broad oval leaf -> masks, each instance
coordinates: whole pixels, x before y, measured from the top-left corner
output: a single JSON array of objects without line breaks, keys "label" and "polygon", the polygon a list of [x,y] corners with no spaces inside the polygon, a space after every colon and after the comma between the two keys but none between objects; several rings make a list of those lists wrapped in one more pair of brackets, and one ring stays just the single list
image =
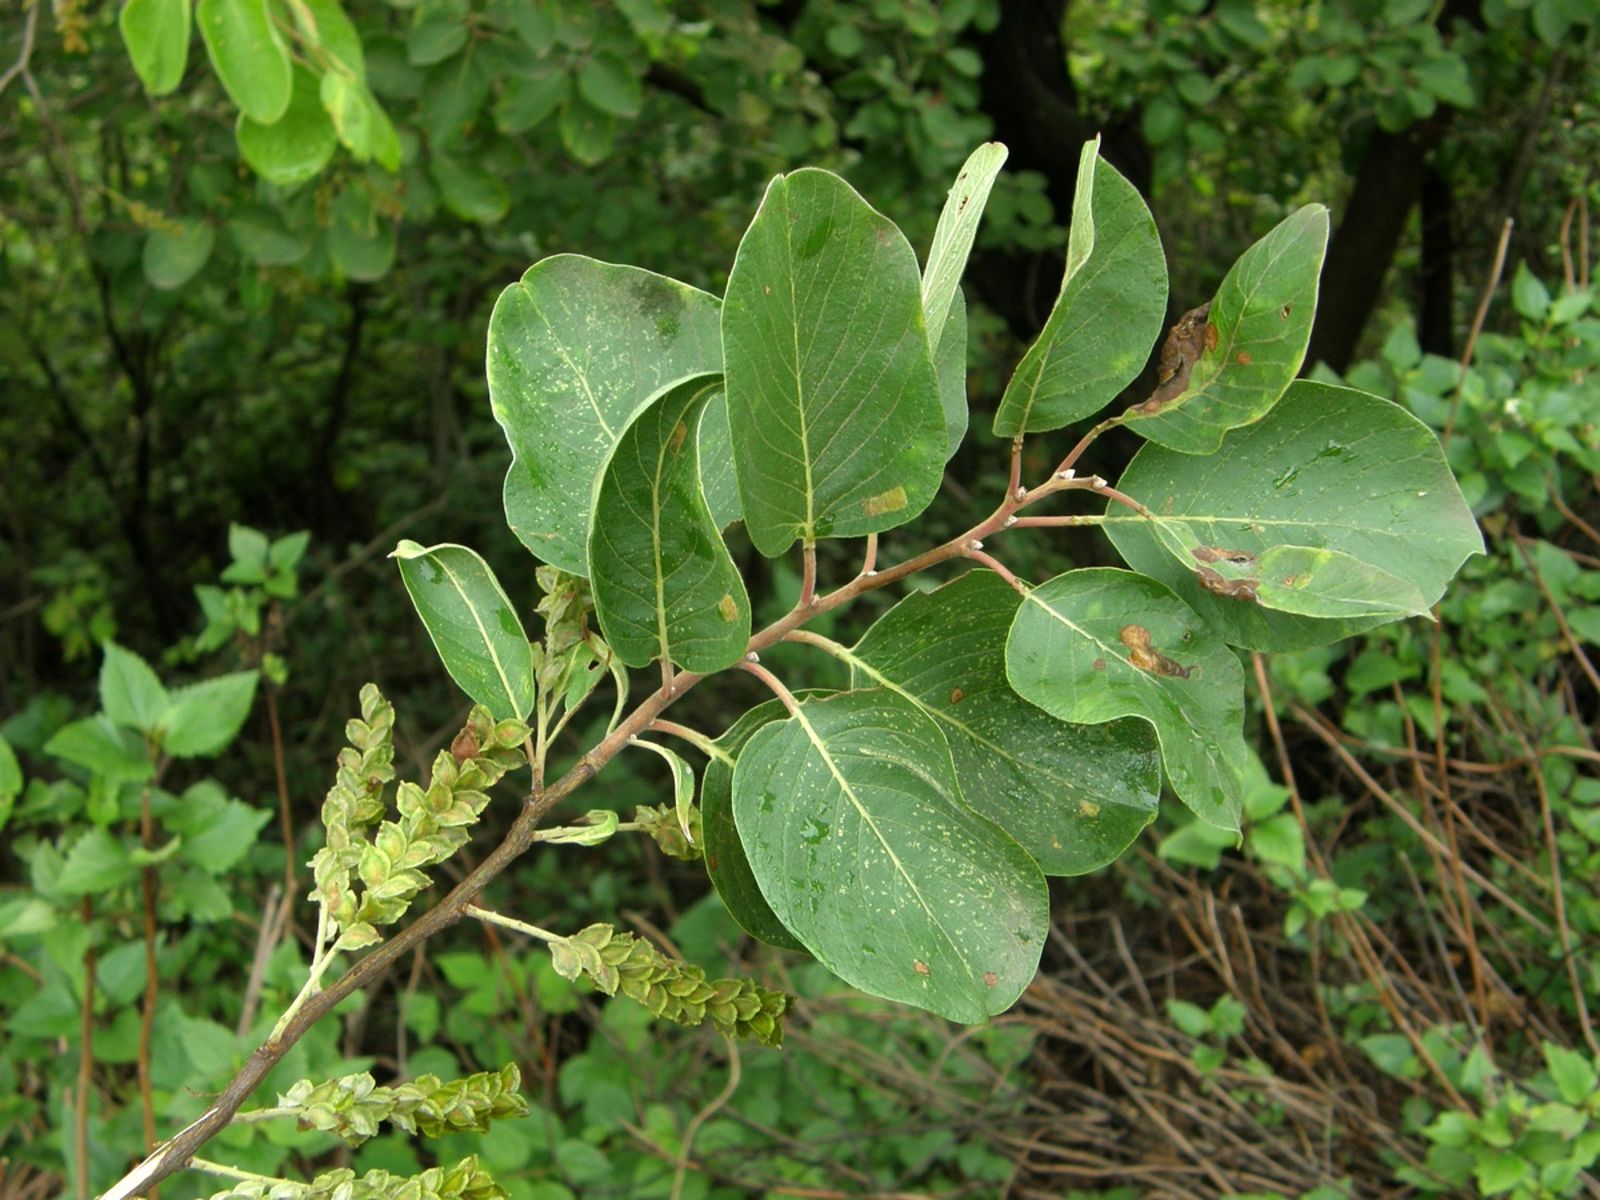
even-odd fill
[{"label": "broad oval leaf", "polygon": [[171,695],[171,703],[159,720],[162,750],[173,757],[199,757],[219,754],[238,734],[249,714],[255,695],[259,672],[250,670],[217,677],[174,690]]},{"label": "broad oval leaf", "polygon": [[729,417],[745,524],[754,546],[769,558],[783,553],[797,539],[858,536],[895,527],[919,514],[931,500],[944,473],[945,425],[923,314],[916,256],[900,231],[836,175],[813,168],[774,178],[739,248],[727,288],[722,323]]},{"label": "broad oval leaf", "polygon": [[1243,675],[1238,659],[1201,618],[1161,582],[1126,570],[1096,568],[1067,572],[1031,590],[1019,608],[1006,643],[1006,670],[1013,689],[1023,698],[1065,721],[1098,723],[1129,716],[1142,718],[1154,726],[1169,781],[1178,797],[1203,820],[1223,828],[1238,830],[1249,752],[1243,739]]},{"label": "broad oval leaf", "polygon": [[[1228,433],[1218,454],[1200,458],[1152,445],[1142,447],[1117,484],[1155,512],[1171,540],[1265,558],[1276,546],[1295,546],[1338,552],[1417,589],[1424,610],[1438,600],[1464,559],[1482,550],[1483,541],[1433,432],[1399,406],[1378,396],[1317,382],[1298,381],[1261,422]],[[1291,651],[1327,644],[1396,618],[1396,613],[1325,618],[1270,611],[1248,600],[1215,594],[1202,585],[1192,550],[1186,563],[1165,547],[1147,520],[1116,505],[1103,519],[1114,545],[1130,566],[1167,584],[1231,644],[1260,651]],[[1289,570],[1275,577],[1279,583],[1298,572]]]},{"label": "broad oval leaf", "polygon": [[186,283],[199,272],[210,258],[215,242],[215,229],[204,219],[183,218],[149,232],[143,247],[142,264],[146,277],[152,285],[161,290],[174,290]]},{"label": "broad oval leaf", "polygon": [[107,716],[118,725],[134,728],[146,734],[154,732],[163,714],[171,703],[167,691],[154,671],[140,656],[108,640],[103,645],[104,657],[99,678],[100,703]]},{"label": "broad oval leaf", "polygon": [[150,758],[143,738],[128,729],[120,728],[104,714],[71,722],[57,730],[43,746],[44,753],[60,758],[93,773],[116,781],[125,780],[143,781],[154,775],[154,764]]},{"label": "broad oval leaf", "polygon": [[366,82],[365,55],[358,30],[337,0],[301,0],[290,7],[297,24],[308,41],[316,45],[337,64],[333,69],[336,74],[340,65],[357,81]]},{"label": "broad oval leaf", "polygon": [[642,403],[669,383],[722,369],[718,303],[711,295],[651,272],[569,254],[544,259],[502,293],[491,315],[488,342],[488,379],[493,411],[514,453],[504,486],[504,505],[510,528],[537,558],[576,575],[588,576],[587,547],[591,514],[587,502],[598,474],[626,424]]},{"label": "broad oval leaf", "polygon": [[1289,216],[1243,254],[1226,275],[1211,302],[1204,326],[1196,325],[1199,340],[1177,352],[1178,326],[1163,349],[1162,371],[1175,370],[1150,398],[1128,409],[1124,422],[1149,441],[1189,454],[1214,453],[1228,430],[1256,422],[1273,407],[1299,372],[1310,337],[1329,225],[1327,208],[1309,204]]},{"label": "broad oval leaf", "polygon": [[349,189],[334,201],[332,217],[326,232],[326,244],[330,258],[341,274],[352,280],[371,281],[382,277],[392,268],[397,250],[397,236],[395,223],[376,212],[370,195],[358,189]]},{"label": "broad oval leaf", "polygon": [[751,631],[751,610],[745,587],[702,493],[696,432],[706,403],[722,389],[720,375],[702,375],[669,387],[644,407],[622,434],[603,469],[595,497],[588,556],[596,613],[608,643],[625,664],[640,668],[658,659],[672,662],[704,675],[730,666],[744,656]]},{"label": "broad oval leaf", "polygon": [[526,635],[512,603],[486,562],[473,549],[448,543],[425,548],[412,540],[402,540],[390,557],[397,559],[405,586],[449,674],[470,698],[488,708],[496,718],[526,718],[533,708],[535,697],[533,654]]},{"label": "broad oval leaf", "polygon": [[[730,915],[745,932],[765,943],[793,951],[806,949],[780,922],[760,892],[739,837],[733,814],[733,768],[715,757],[707,763],[701,778],[701,811],[706,871]],[[771,699],[744,713],[716,742],[736,759],[756,729],[787,716],[781,700]]]},{"label": "broad oval leaf", "polygon": [[441,198],[449,211],[460,219],[485,224],[495,224],[504,217],[510,205],[510,192],[504,181],[469,157],[458,157],[435,150],[429,164],[429,174],[439,189]]},{"label": "broad oval leaf", "polygon": [[996,178],[1008,155],[1008,149],[1001,143],[985,143],[971,154],[959,173],[949,193],[937,224],[922,278],[922,299],[931,348],[936,355],[942,342],[952,304],[959,296],[959,287],[981,217]]},{"label": "broad oval leaf", "polygon": [[937,726],[915,706],[891,692],[876,688],[803,703],[795,716],[757,729],[738,758],[733,784],[735,822],[753,873],[775,915],[819,961],[850,984],[875,995],[914,1005],[959,1022],[977,1023],[1009,1007],[1033,978],[1048,925],[1048,893],[1038,866],[1008,834],[967,806],[960,793],[949,749]]},{"label": "broad oval leaf", "polygon": [[197,19],[212,65],[229,96],[249,118],[268,126],[281,118],[289,105],[292,87],[291,63],[284,45],[271,21],[266,0],[198,0]]},{"label": "broad oval leaf", "polygon": [[993,571],[973,570],[931,592],[914,592],[877,621],[853,650],[855,679],[860,686],[881,685],[911,700],[939,726],[950,745],[961,790],[969,804],[1010,833],[1049,875],[1073,875],[1095,870],[1115,860],[1156,816],[1160,789],[1160,763],[1155,737],[1147,722],[1129,719],[1098,725],[1068,724],[1018,697],[1006,679],[1006,640],[1023,598]]},{"label": "broad oval leaf", "polygon": [[181,82],[186,67],[190,36],[191,0],[126,0],[119,15],[119,28],[133,65],[147,93],[153,96],[163,96],[175,90]]},{"label": "broad oval leaf", "polygon": [[1043,329],[1016,368],[996,413],[994,429],[999,436],[1054,430],[1099,411],[1138,376],[1162,327],[1168,288],[1165,259],[1154,220],[1136,188],[1108,163],[1095,161],[1090,142],[1080,167],[1067,258],[1068,265],[1059,296]]},{"label": "broad oval leaf", "polygon": [[331,158],[337,143],[335,130],[322,106],[317,79],[303,68],[295,68],[291,101],[278,120],[270,124],[259,123],[241,111],[236,128],[236,139],[241,155],[256,173],[269,182],[286,187],[294,187],[316,176]]}]

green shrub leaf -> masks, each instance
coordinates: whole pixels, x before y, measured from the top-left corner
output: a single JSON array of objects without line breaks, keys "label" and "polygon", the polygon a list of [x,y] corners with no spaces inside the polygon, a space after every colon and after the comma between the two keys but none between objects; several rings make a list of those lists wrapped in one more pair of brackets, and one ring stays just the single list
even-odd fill
[{"label": "green shrub leaf", "polygon": [[1048,922],[1048,896],[1040,869],[1014,840],[963,802],[948,747],[937,726],[915,706],[891,692],[875,689],[805,702],[796,716],[758,728],[739,756],[733,783],[735,821],[753,873],[776,917],[827,967],[853,986],[969,1024],[1010,1007],[1034,975]]},{"label": "green shrub leaf", "polygon": [[721,537],[701,490],[697,431],[705,403],[722,390],[721,376],[704,375],[667,387],[638,414],[622,434],[603,469],[595,500],[588,555],[596,612],[608,643],[625,664],[638,668],[660,658],[704,675],[731,666],[744,655],[751,631],[751,610],[744,583]]},{"label": "green shrub leaf", "polygon": [[164,752],[175,757],[211,756],[220,753],[239,733],[252,705],[258,680],[258,671],[250,670],[217,677],[173,691],[171,705],[162,716],[159,727]]},{"label": "green shrub leaf", "polygon": [[1204,318],[1196,317],[1197,339],[1172,358],[1177,329],[1163,349],[1162,371],[1175,370],[1151,398],[1131,408],[1125,418],[1130,427],[1150,441],[1189,454],[1210,454],[1218,448],[1226,431],[1259,420],[1274,405],[1299,372],[1309,340],[1329,226],[1327,209],[1320,205],[1307,205],[1288,217],[1241,256],[1223,280]]},{"label": "green shrub leaf", "polygon": [[[323,107],[317,80],[309,71],[298,67],[294,70],[292,93],[288,107],[275,122],[264,124],[241,112],[236,129],[236,138],[241,155],[256,173],[269,182],[287,187],[295,187],[316,176],[331,158],[338,141],[334,127]],[[343,79],[331,73],[324,79]]]},{"label": "green shrub leaf", "polygon": [[532,712],[535,696],[533,653],[513,604],[488,565],[473,549],[449,543],[426,547],[408,539],[402,540],[390,556],[398,560],[402,579],[448,673],[469,697],[488,708],[495,717],[524,719]]},{"label": "green shrub leaf", "polygon": [[1062,288],[1045,326],[1012,375],[995,417],[994,431],[1002,436],[1056,429],[1101,410],[1139,374],[1160,331],[1167,303],[1167,268],[1154,220],[1137,190],[1109,164],[1095,160],[1096,141],[1086,145],[1080,164]]},{"label": "green shrub leaf", "polygon": [[708,294],[651,272],[560,254],[537,263],[499,298],[489,322],[488,377],[494,415],[504,430],[514,457],[504,485],[505,511],[512,530],[537,558],[574,574],[588,576],[589,497],[600,470],[635,409],[669,383],[722,369],[717,300]]},{"label": "green shrub leaf", "polygon": [[[1164,540],[1147,520],[1116,504],[1105,518],[1107,533],[1130,567],[1165,582],[1232,645],[1265,651],[1290,651],[1323,645],[1434,604],[1465,558],[1482,550],[1481,537],[1432,431],[1397,405],[1361,391],[1299,380],[1262,422],[1228,433],[1218,453],[1202,458],[1151,445],[1143,446],[1117,484],[1157,514]],[[1259,603],[1207,590],[1196,570],[1203,565],[1184,544],[1259,558],[1259,578],[1275,585]],[[1331,598],[1341,588],[1340,575],[1370,599],[1388,597],[1386,612],[1369,603],[1364,614],[1340,613]],[[1309,589],[1276,586],[1300,575],[1300,558],[1318,568],[1327,604],[1305,603]],[[1282,573],[1266,569],[1281,560]]]},{"label": "green shrub leaf", "polygon": [[857,536],[898,526],[918,515],[930,502],[944,472],[945,424],[923,316],[916,256],[900,231],[836,175],[812,168],[775,178],[740,245],[727,289],[722,325],[730,425],[746,527],[757,550],[770,557],[783,553],[796,539]]},{"label": "green shrub leaf", "polygon": [[999,143],[986,143],[975,150],[961,169],[942,209],[922,277],[922,300],[930,343],[935,354],[942,343],[952,305],[959,298],[959,286],[982,214],[994,182],[1008,155],[1007,147]]},{"label": "green shrub leaf", "polygon": [[147,236],[143,247],[142,264],[145,275],[151,284],[161,290],[175,290],[193,278],[210,258],[215,242],[215,230],[206,220],[187,218],[171,222],[171,226],[154,229]]},{"label": "green shrub leaf", "polygon": [[1094,724],[1133,715],[1154,725],[1168,779],[1179,798],[1204,821],[1231,830],[1238,830],[1249,752],[1243,739],[1243,674],[1236,656],[1190,607],[1159,581],[1127,571],[1099,568],[1066,572],[1032,590],[1018,609],[1006,646],[1007,675],[1017,694],[1062,720]]},{"label": "green shrub leaf", "polygon": [[110,641],[103,645],[104,657],[99,678],[100,703],[107,716],[115,723],[147,733],[153,732],[170,703],[167,691],[152,668],[139,656]]},{"label": "green shrub leaf", "polygon": [[983,814],[1013,836],[1049,876],[1081,874],[1113,862],[1157,815],[1161,771],[1154,734],[1146,722],[1128,719],[1097,725],[1068,725],[1017,696],[1006,680],[1005,639],[1023,599],[993,571],[973,570],[931,592],[914,592],[878,620],[854,648],[856,684],[884,686],[914,703],[941,728],[950,746],[962,795],[981,802]]},{"label": "green shrub leaf", "polygon": [[291,100],[292,80],[290,60],[279,34],[273,27],[266,0],[199,0],[197,14],[201,33],[214,69],[232,101],[251,119],[267,126],[274,123],[283,116]]},{"label": "green shrub leaf", "polygon": [[181,82],[186,66],[190,36],[191,0],[126,0],[119,15],[119,28],[133,65],[147,93],[153,96],[163,96],[175,90]]}]

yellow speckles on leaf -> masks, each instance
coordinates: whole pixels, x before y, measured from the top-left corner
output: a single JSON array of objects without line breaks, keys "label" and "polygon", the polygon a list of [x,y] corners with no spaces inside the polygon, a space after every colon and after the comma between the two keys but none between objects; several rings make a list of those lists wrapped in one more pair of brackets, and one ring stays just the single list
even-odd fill
[{"label": "yellow speckles on leaf", "polygon": [[863,500],[862,505],[865,516],[874,517],[901,510],[907,506],[908,497],[903,484]]},{"label": "yellow speckles on leaf", "polygon": [[738,607],[730,593],[725,593],[718,604],[718,612],[724,620],[731,623],[738,619]]},{"label": "yellow speckles on leaf", "polygon": [[1100,805],[1087,799],[1080,799],[1078,806],[1078,811],[1080,815],[1086,818],[1094,818],[1098,816],[1101,810]]}]

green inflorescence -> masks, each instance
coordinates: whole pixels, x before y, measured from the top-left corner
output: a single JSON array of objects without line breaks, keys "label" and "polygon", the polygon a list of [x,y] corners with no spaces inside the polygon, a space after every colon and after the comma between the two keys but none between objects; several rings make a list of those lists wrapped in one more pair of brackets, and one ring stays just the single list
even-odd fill
[{"label": "green inflorescence", "polygon": [[383,1170],[371,1170],[360,1176],[348,1168],[324,1173],[308,1184],[284,1180],[245,1180],[211,1196],[209,1200],[503,1200],[508,1194],[478,1163],[475,1155],[452,1166],[432,1168],[412,1177],[398,1176]]},{"label": "green inflorescence", "polygon": [[493,1120],[525,1116],[529,1108],[520,1093],[520,1072],[516,1064],[508,1064],[497,1071],[483,1072],[448,1082],[428,1073],[394,1086],[377,1086],[369,1073],[354,1074],[316,1084],[303,1079],[279,1096],[278,1108],[299,1121],[302,1126],[328,1132],[354,1145],[374,1136],[386,1121],[408,1132],[432,1138],[455,1132],[485,1132]]}]

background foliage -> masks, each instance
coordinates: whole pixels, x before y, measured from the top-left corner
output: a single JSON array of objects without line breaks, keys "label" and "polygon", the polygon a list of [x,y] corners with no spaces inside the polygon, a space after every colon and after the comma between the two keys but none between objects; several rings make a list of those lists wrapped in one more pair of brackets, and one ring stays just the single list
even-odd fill
[{"label": "background foliage", "polygon": [[[1079,142],[1104,130],[1103,153],[1148,197],[1173,268],[1169,319],[1209,292],[1251,239],[1304,202],[1329,201],[1335,221],[1312,356],[1440,429],[1491,545],[1442,603],[1437,631],[1415,621],[1337,649],[1273,658],[1258,709],[1278,716],[1292,778],[1261,723],[1266,764],[1238,852],[1173,819],[1153,856],[1055,894],[1056,942],[1021,1022],[959,1043],[942,1027],[793,983],[816,1006],[781,1069],[811,1086],[809,1108],[767,1051],[755,1051],[737,1099],[698,1130],[693,1187],[920,1188],[936,1194],[1116,1187],[1137,1163],[1160,1188],[1296,1193],[1406,1181],[1447,1194],[1567,1195],[1597,1144],[1585,1084],[1597,927],[1593,646],[1600,642],[1594,378],[1600,331],[1589,288],[1587,207],[1596,196],[1596,22],[1578,0],[1044,3],[709,3],[271,4],[248,57],[210,49],[246,5],[204,3],[181,61],[163,35],[184,3],[14,7],[0,26],[0,389],[0,713],[18,765],[0,751],[1,1160],[22,1196],[80,1187],[74,1132],[86,974],[94,972],[91,1178],[103,1185],[143,1143],[136,1064],[142,1035],[162,1095],[212,1089],[296,987],[303,963],[272,917],[310,836],[342,722],[369,677],[422,721],[400,738],[406,769],[425,766],[462,712],[382,554],[402,535],[477,545],[528,605],[533,581],[497,513],[505,443],[489,417],[481,357],[491,298],[537,257],[567,249],[653,268],[714,292],[769,175],[803,163],[835,168],[925,246],[948,180],[978,140],[1010,144],[968,282],[973,407],[987,411],[1055,298]],[[516,1060],[535,1106],[522,1134],[458,1135],[439,1161],[477,1152],[525,1195],[667,1194],[687,1122],[721,1085],[687,1069],[713,1052],[694,1037],[655,1036],[481,934],[465,934],[313,1037],[283,1079],[361,1069],[426,1072],[435,1041],[481,1068]],[[561,896],[574,924],[632,909],[701,959],[748,953],[693,871],[619,847],[575,891],[535,857],[507,885],[524,908]],[[155,782],[149,805],[165,827],[192,831],[176,851],[108,838],[138,825],[146,775],[139,705],[102,681],[110,638],[155,665],[166,688],[260,671],[254,707]],[[965,528],[1005,467],[980,434],[961,451],[929,521]],[[160,880],[160,1010],[145,1036],[135,1010],[146,983],[137,893],[149,870]],[[242,1132],[228,1154],[263,1171],[327,1158],[327,1138]],[[1456,365],[1506,217],[1516,218],[1505,275],[1466,373]],[[605,801],[622,811],[656,799],[665,774],[621,762]],[[1030,575],[1109,560],[1087,532],[1061,539]],[[380,1137],[357,1152],[358,1165],[407,1169],[406,1149]],[[838,686],[825,667],[775,654],[788,678]],[[1313,1157],[1270,1148],[1298,1130],[1323,1149]],[[799,587],[782,563],[766,568],[785,607]],[[907,1081],[937,1068],[942,1084],[924,1101]],[[1105,913],[1145,905],[1124,939]],[[708,726],[738,711],[696,698]],[[1152,1108],[1182,1134],[1151,1133]],[[1370,1097],[1359,1119],[1338,1092]]]}]

